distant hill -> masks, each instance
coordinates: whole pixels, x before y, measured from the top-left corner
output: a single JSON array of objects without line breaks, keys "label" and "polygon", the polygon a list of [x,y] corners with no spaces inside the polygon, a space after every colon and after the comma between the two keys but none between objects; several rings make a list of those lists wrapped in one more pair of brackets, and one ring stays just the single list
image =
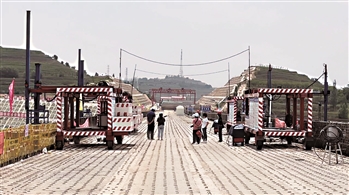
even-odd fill
[{"label": "distant hill", "polygon": [[[58,61],[56,55],[52,56],[47,55],[41,51],[30,51],[30,84],[32,88],[33,86],[35,74],[35,63],[41,63],[41,81],[43,85],[73,86],[77,84],[78,77],[77,76],[77,67],[70,66],[69,62]],[[15,95],[24,95],[25,71],[26,49],[6,48],[0,46],[0,94],[8,94],[8,87],[14,77],[15,79]],[[213,89],[212,86],[196,80],[175,76],[166,76],[166,79],[153,79],[141,78],[138,80],[139,86],[138,90],[149,95],[149,89],[156,88],[178,88],[195,89],[197,92],[197,100],[203,95],[210,93]],[[85,72],[84,78],[85,84],[92,83],[96,84],[101,80],[107,80],[114,81],[107,76],[90,76]]]},{"label": "distant hill", "polygon": [[[222,87],[214,88],[210,85],[187,77],[173,76],[167,76],[163,79],[153,78],[139,78],[135,89],[150,96],[149,89],[166,88],[179,89],[183,88],[188,89],[196,89],[196,96],[197,104],[209,104],[214,110],[218,105],[221,109],[226,107],[224,101],[228,96],[233,94],[242,95],[244,91],[248,88],[248,70],[244,70],[241,74],[233,77]],[[77,84],[77,72],[76,67],[71,67],[69,62],[61,62],[57,61],[58,57],[56,55],[52,56],[47,55],[40,51],[31,51],[30,80],[31,87],[33,87],[35,72],[35,63],[41,63],[41,81],[43,85],[73,86]],[[0,94],[8,94],[8,87],[14,77],[15,79],[15,95],[24,95],[25,71],[25,63],[26,51],[23,49],[5,48],[0,46]],[[306,88],[313,83],[314,79],[302,74],[285,69],[273,68],[272,73],[272,87],[293,88]],[[342,90],[338,90],[338,94],[334,96],[335,92],[329,96],[329,102],[335,102],[329,105],[329,119],[337,119],[340,110],[348,110],[349,98],[349,87]],[[264,66],[251,66],[250,82],[251,88],[256,88],[267,87],[267,79],[268,67]],[[116,83],[114,78],[107,76],[89,76],[85,71],[85,84],[95,84],[102,80],[107,80]],[[281,98],[272,105],[276,115],[281,116],[284,114],[284,99]],[[324,101],[322,95],[316,95],[313,100],[314,103],[313,112],[320,116],[322,107],[318,104]],[[135,92],[135,99],[138,104],[149,104],[149,98],[145,97],[141,94]],[[320,91],[323,90],[323,85],[319,82],[315,82],[310,88]],[[123,85],[127,91],[133,88],[127,85]],[[335,91],[332,86],[328,89]],[[164,96],[172,94],[164,94]]]},{"label": "distant hill", "polygon": [[[185,89],[192,89],[196,90],[196,95],[197,99],[198,99],[204,95],[206,95],[210,93],[214,88],[210,85],[197,80],[191,79],[187,77],[173,76],[167,76],[163,79],[153,78],[147,79],[149,78],[139,78],[138,81],[138,89],[142,92],[148,94],[150,89],[157,89],[162,87],[163,88],[180,89],[184,88]],[[171,94],[163,94],[163,96],[166,96]],[[175,95],[177,94],[172,94]]]}]

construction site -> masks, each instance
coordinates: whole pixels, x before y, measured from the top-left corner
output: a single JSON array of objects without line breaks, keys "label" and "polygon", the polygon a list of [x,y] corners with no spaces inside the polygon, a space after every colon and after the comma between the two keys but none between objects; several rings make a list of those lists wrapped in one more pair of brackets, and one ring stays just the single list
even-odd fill
[{"label": "construction site", "polygon": [[[149,91],[149,95],[140,92],[130,84],[123,83],[120,78],[113,78],[86,85],[84,81],[84,64],[81,58],[81,48],[77,52],[79,60],[77,84],[73,86],[49,85],[42,85],[40,62],[35,63],[35,76],[32,84],[30,77],[30,11],[27,11],[26,63],[25,96],[15,96],[11,93],[0,97],[0,194],[175,194],[349,194],[349,122],[328,121],[328,98],[331,94],[327,81],[328,66],[324,63],[324,89],[315,90],[310,87],[291,88],[272,85],[273,79],[279,76],[272,74],[272,65],[265,67],[266,82],[259,85],[251,85],[259,66],[249,66],[241,75],[230,78],[225,86],[214,89],[211,93],[198,97],[195,89],[180,88],[176,89],[154,88]],[[165,116],[164,139],[160,139],[159,127],[155,124],[154,139],[147,138],[149,122],[146,115],[152,111],[158,119],[160,113]],[[208,115],[208,119],[206,140],[200,142],[202,135],[195,133],[191,125],[204,118],[204,113]],[[323,114],[315,118],[314,105],[319,101],[323,102]],[[199,142],[192,141],[197,134]]]}]

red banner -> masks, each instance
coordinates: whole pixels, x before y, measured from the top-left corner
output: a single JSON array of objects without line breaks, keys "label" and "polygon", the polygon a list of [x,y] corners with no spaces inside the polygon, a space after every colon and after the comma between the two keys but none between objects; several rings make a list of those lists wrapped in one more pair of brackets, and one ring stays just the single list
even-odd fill
[{"label": "red banner", "polygon": [[13,108],[14,94],[14,78],[9,86],[9,99],[10,109],[10,113],[12,113]]},{"label": "red banner", "polygon": [[3,154],[4,140],[4,132],[0,132],[0,155]]}]

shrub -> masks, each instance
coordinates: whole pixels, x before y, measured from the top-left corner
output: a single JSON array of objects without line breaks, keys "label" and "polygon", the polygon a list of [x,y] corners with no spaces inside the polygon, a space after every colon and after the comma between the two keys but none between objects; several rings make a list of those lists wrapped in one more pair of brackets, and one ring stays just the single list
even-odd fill
[{"label": "shrub", "polygon": [[348,119],[348,111],[349,113],[348,108],[348,106],[346,102],[344,103],[342,103],[340,108],[339,111],[338,117],[341,119]]}]

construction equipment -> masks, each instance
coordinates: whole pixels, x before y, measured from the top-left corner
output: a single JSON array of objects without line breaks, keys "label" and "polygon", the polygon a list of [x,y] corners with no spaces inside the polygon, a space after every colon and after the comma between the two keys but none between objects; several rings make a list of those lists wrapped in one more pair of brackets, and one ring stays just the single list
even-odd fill
[{"label": "construction equipment", "polygon": [[[57,124],[56,145],[56,149],[62,150],[64,145],[64,139],[66,138],[73,137],[74,143],[79,144],[81,138],[91,136],[105,136],[108,149],[112,149],[114,145],[114,139],[116,139],[117,143],[121,145],[124,136],[134,131],[135,123],[139,124],[139,117],[137,117],[137,121],[134,120],[132,103],[124,102],[124,98],[122,96],[122,89],[111,86],[83,86],[79,87],[75,86],[39,86],[38,88],[29,90],[30,92],[37,93],[51,93],[55,92],[56,103],[57,107]],[[82,127],[79,125],[80,119],[79,107],[80,97],[85,101],[91,101],[97,99],[98,101],[98,106],[97,123]]]},{"label": "construction equipment", "polygon": [[[255,142],[257,150],[261,150],[263,146],[263,143],[267,137],[277,137],[286,138],[288,144],[292,143],[294,137],[300,137],[304,138],[304,148],[310,151],[313,145],[312,122],[312,109],[313,89],[295,89],[273,88],[260,88],[256,89],[246,90],[244,95],[246,108],[245,125],[245,143],[248,144],[251,136],[255,136]],[[264,101],[274,99],[275,96],[279,96],[282,95],[286,95],[286,114],[285,118],[289,121],[292,121],[285,128],[277,128],[271,124],[271,117],[264,108]],[[307,98],[307,126],[305,126],[305,120],[304,112],[305,98]],[[299,112],[300,114],[298,123],[297,116],[297,100],[300,100]],[[291,100],[293,98],[293,117],[290,112]],[[271,105],[269,108],[269,113],[271,113]]]},{"label": "construction equipment", "polygon": [[237,108],[239,107],[238,103],[244,100],[244,97],[240,96],[232,96],[234,97],[230,97],[229,100],[226,101],[228,109],[227,110],[228,116],[227,114],[227,119],[226,123],[227,127],[226,127],[228,131],[230,128],[230,127],[240,123],[242,123],[242,121],[241,114],[242,114],[240,109]]}]

